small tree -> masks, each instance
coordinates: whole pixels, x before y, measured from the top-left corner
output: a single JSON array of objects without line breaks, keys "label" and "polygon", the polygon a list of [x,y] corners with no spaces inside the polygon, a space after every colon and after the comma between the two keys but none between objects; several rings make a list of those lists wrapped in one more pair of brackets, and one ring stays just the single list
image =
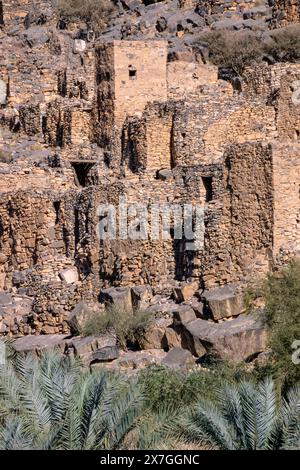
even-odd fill
[{"label": "small tree", "polygon": [[195,43],[208,47],[209,57],[212,63],[221,67],[231,68],[236,75],[242,75],[245,67],[253,63],[261,60],[263,54],[261,42],[259,38],[253,34],[241,32],[242,33],[233,33],[226,31],[214,31],[201,36]]},{"label": "small tree", "polygon": [[300,60],[300,26],[296,25],[283,29],[281,29],[273,33],[271,37],[271,41],[265,45],[266,52],[273,57],[276,62],[294,62]]},{"label": "small tree", "polygon": [[87,26],[95,31],[99,32],[103,30],[109,18],[114,10],[114,6],[112,1],[108,0],[56,0],[56,7],[60,16],[74,21],[79,20],[86,22]]},{"label": "small tree", "polygon": [[270,275],[267,280],[264,290],[264,295],[266,303],[265,318],[268,329],[270,346],[274,355],[274,361],[275,373],[279,379],[287,384],[287,386],[300,381],[300,365],[293,363],[292,356],[294,351],[292,347],[295,340],[300,340],[300,261],[293,261],[277,275]]}]

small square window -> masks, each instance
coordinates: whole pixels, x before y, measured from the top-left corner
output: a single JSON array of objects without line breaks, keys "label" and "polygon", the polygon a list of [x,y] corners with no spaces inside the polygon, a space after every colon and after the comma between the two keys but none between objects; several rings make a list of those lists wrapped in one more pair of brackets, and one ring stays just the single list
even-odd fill
[{"label": "small square window", "polygon": [[130,66],[129,67],[129,78],[132,80],[137,78],[137,71],[134,67]]}]

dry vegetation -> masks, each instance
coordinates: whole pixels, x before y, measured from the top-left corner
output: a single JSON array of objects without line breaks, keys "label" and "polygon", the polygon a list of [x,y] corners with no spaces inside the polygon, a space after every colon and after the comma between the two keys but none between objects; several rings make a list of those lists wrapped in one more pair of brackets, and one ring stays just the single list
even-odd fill
[{"label": "dry vegetation", "polygon": [[242,75],[245,67],[265,60],[272,63],[279,62],[296,62],[300,60],[300,25],[285,28],[275,32],[266,40],[252,32],[242,32],[238,33],[219,31],[214,31],[204,34],[196,40],[194,45],[207,48],[210,61],[216,65],[222,67],[231,68],[236,75]]},{"label": "dry vegetation", "polygon": [[80,20],[85,22],[87,26],[97,32],[103,30],[114,10],[113,2],[109,0],[56,0],[56,7],[60,16],[72,21],[76,21]]}]

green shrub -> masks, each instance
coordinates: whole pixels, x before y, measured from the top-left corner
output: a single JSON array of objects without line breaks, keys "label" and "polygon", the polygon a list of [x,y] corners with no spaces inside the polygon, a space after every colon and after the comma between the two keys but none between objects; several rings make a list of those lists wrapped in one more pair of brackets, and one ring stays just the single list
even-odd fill
[{"label": "green shrub", "polygon": [[300,60],[300,25],[292,26],[287,28],[278,30],[273,33],[271,37],[271,41],[265,45],[265,50],[268,54],[274,58],[276,62],[294,62]]},{"label": "green shrub", "polygon": [[290,385],[300,380],[300,366],[293,363],[292,358],[293,350],[292,345],[295,340],[300,340],[300,261],[293,261],[279,274],[269,276],[265,285],[265,299],[266,303],[265,318],[268,329],[270,346],[274,355],[274,372],[279,380],[287,385]]},{"label": "green shrub", "polygon": [[94,335],[106,333],[110,331],[114,331],[117,337],[118,344],[123,348],[126,348],[128,343],[135,343],[142,337],[146,327],[150,323],[152,316],[148,313],[127,311],[123,309],[111,308],[104,313],[99,313],[91,312],[80,332],[84,336]]},{"label": "green shrub", "polygon": [[148,407],[155,411],[159,410],[161,407],[169,409],[175,409],[190,405],[201,397],[215,399],[215,392],[225,380],[229,383],[236,383],[250,375],[243,364],[239,365],[228,364],[220,361],[210,365],[209,369],[197,370],[191,372],[175,371],[163,366],[155,365],[150,365],[140,372],[139,377],[139,381]]},{"label": "green shrub", "polygon": [[244,69],[247,65],[251,65],[255,61],[260,61],[263,55],[261,41],[258,37],[250,33],[233,33],[226,31],[212,31],[201,36],[196,42],[196,44],[202,44],[208,47],[209,57],[212,63],[221,67],[231,68],[236,75],[242,75]]},{"label": "green shrub", "polygon": [[113,2],[109,0],[56,0],[56,7],[58,11],[59,15],[73,21],[80,20],[86,22],[87,26],[95,31],[101,31],[104,27],[109,18],[114,10]]},{"label": "green shrub", "polygon": [[217,66],[229,68],[237,75],[242,75],[245,67],[260,62],[264,59],[272,57],[275,62],[294,62],[300,60],[300,25],[288,27],[272,33],[271,37],[267,40],[262,39],[260,36],[252,32],[244,32],[214,31],[202,34],[195,42],[196,46],[204,46],[208,48],[209,59]]}]

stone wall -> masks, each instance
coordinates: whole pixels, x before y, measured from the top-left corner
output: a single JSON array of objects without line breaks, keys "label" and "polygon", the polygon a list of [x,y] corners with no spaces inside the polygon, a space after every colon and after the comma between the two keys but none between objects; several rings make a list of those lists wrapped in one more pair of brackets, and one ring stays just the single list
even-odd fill
[{"label": "stone wall", "polygon": [[300,249],[300,209],[299,205],[300,177],[300,165],[299,158],[300,144],[295,142],[291,143],[274,143],[272,147],[273,159],[273,176],[274,198],[274,242],[273,251],[274,257],[280,258],[285,261],[293,254],[298,254]]},{"label": "stone wall", "polygon": [[286,26],[290,24],[300,22],[300,5],[298,0],[275,0],[273,8],[273,23],[272,21],[274,27],[281,27]]}]

